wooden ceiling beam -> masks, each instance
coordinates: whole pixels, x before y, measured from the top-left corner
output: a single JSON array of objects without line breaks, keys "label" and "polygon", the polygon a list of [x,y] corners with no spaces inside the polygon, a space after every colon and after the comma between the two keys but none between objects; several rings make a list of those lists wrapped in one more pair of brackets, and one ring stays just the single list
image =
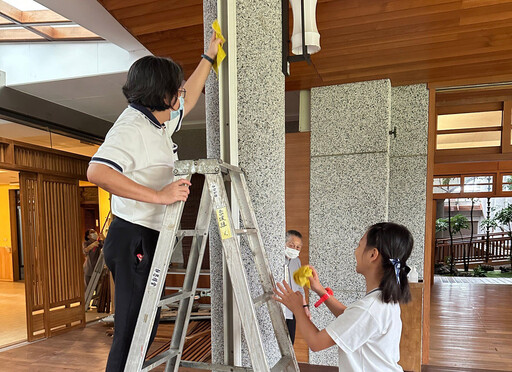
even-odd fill
[{"label": "wooden ceiling beam", "polygon": [[196,5],[182,9],[178,16],[176,11],[170,11],[155,13],[149,16],[141,17],[133,17],[124,20],[123,24],[133,35],[137,36],[150,33],[164,31],[197,25],[203,25],[203,20],[202,5]]},{"label": "wooden ceiling beam", "polygon": [[169,11],[175,14],[181,14],[183,8],[194,6],[202,6],[203,2],[202,0],[189,0],[185,1],[181,0],[167,0],[165,1],[157,0],[155,1],[147,1],[141,4],[134,6],[126,6],[112,12],[116,19],[121,20],[127,19],[135,17],[151,16],[152,14]]},{"label": "wooden ceiling beam", "polygon": [[0,1],[0,14],[10,20],[15,20],[13,21],[21,22],[22,16],[22,12],[18,9],[5,2],[1,0]]},{"label": "wooden ceiling beam", "polygon": [[45,38],[25,29],[13,29],[10,28],[6,29],[0,29],[0,42],[28,41],[45,40]]}]

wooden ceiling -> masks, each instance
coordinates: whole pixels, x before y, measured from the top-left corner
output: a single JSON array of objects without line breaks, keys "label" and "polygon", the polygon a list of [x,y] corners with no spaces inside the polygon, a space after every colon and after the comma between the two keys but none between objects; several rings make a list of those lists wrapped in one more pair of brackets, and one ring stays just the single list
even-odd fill
[{"label": "wooden ceiling", "polygon": [[[512,79],[512,0],[318,0],[317,13],[317,23],[321,38],[322,51],[312,56],[312,66],[303,62],[291,64],[291,77],[286,77],[286,89],[292,90],[351,82],[390,78],[393,85],[401,85],[462,79],[485,79],[498,76]],[[122,25],[155,55],[168,56],[181,63],[187,75],[193,71],[203,50],[202,0],[98,0]]]}]

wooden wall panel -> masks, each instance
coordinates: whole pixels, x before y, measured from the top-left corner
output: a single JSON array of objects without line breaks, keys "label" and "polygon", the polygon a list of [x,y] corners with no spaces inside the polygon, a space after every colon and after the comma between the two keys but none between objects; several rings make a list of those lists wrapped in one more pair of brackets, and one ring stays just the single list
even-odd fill
[{"label": "wooden wall panel", "polygon": [[[41,180],[44,206],[43,211],[43,218],[45,222],[42,226],[47,260],[46,265],[47,275],[49,319],[48,329],[50,337],[53,329],[70,328],[75,321],[78,325],[85,326],[85,315],[83,311],[84,293],[84,286],[82,264],[83,260],[81,251],[79,193],[78,180],[58,178],[49,176],[42,176]],[[65,308],[59,309],[62,305]]]},{"label": "wooden wall panel", "polygon": [[422,356],[422,324],[423,302],[423,283],[411,283],[410,285],[412,300],[409,304],[404,305],[400,305],[401,309],[402,331],[400,346],[400,356],[401,358],[399,363],[405,371],[421,372]]},{"label": "wooden wall panel", "polygon": [[81,180],[86,180],[86,174],[90,158],[85,156],[77,155],[34,145],[26,144],[21,142],[0,138],[0,167],[12,170],[20,170],[80,179]]},{"label": "wooden wall panel", "polygon": [[45,284],[44,258],[39,232],[40,227],[39,188],[37,175],[32,173],[20,172],[19,176],[22,220],[22,226],[24,257],[26,302],[27,330],[27,336],[29,342],[47,336],[45,329]]},{"label": "wooden wall panel", "polygon": [[[285,162],[285,194],[286,216],[286,230],[293,229],[299,231],[303,237],[303,246],[300,253],[300,257],[302,265],[309,265],[309,208],[310,186],[310,132],[305,132],[301,133],[286,133],[286,139]],[[295,351],[299,362],[309,362],[309,350],[302,336],[297,332],[295,343]]]}]

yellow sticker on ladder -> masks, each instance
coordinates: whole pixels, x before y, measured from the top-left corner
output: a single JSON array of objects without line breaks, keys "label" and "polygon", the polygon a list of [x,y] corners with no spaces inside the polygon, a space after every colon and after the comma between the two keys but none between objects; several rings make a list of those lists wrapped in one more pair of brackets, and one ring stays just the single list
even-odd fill
[{"label": "yellow sticker on ladder", "polygon": [[222,240],[228,239],[232,237],[232,235],[231,230],[229,225],[227,208],[223,207],[216,210],[218,225],[219,225],[219,229]]}]

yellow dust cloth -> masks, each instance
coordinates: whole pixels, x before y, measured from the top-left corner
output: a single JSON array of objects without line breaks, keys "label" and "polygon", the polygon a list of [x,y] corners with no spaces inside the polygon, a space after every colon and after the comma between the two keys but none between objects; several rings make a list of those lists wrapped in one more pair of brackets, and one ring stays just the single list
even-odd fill
[{"label": "yellow dust cloth", "polygon": [[212,27],[216,34],[216,38],[220,38],[222,40],[218,47],[218,52],[216,57],[214,61],[213,68],[217,75],[218,75],[218,68],[226,56],[226,52],[224,51],[222,47],[225,41],[225,39],[222,34],[218,20],[216,20],[212,23]]},{"label": "yellow dust cloth", "polygon": [[313,276],[311,268],[306,265],[301,267],[293,273],[293,278],[296,284],[297,284],[303,287],[306,286],[310,289],[310,282],[308,278]]}]

